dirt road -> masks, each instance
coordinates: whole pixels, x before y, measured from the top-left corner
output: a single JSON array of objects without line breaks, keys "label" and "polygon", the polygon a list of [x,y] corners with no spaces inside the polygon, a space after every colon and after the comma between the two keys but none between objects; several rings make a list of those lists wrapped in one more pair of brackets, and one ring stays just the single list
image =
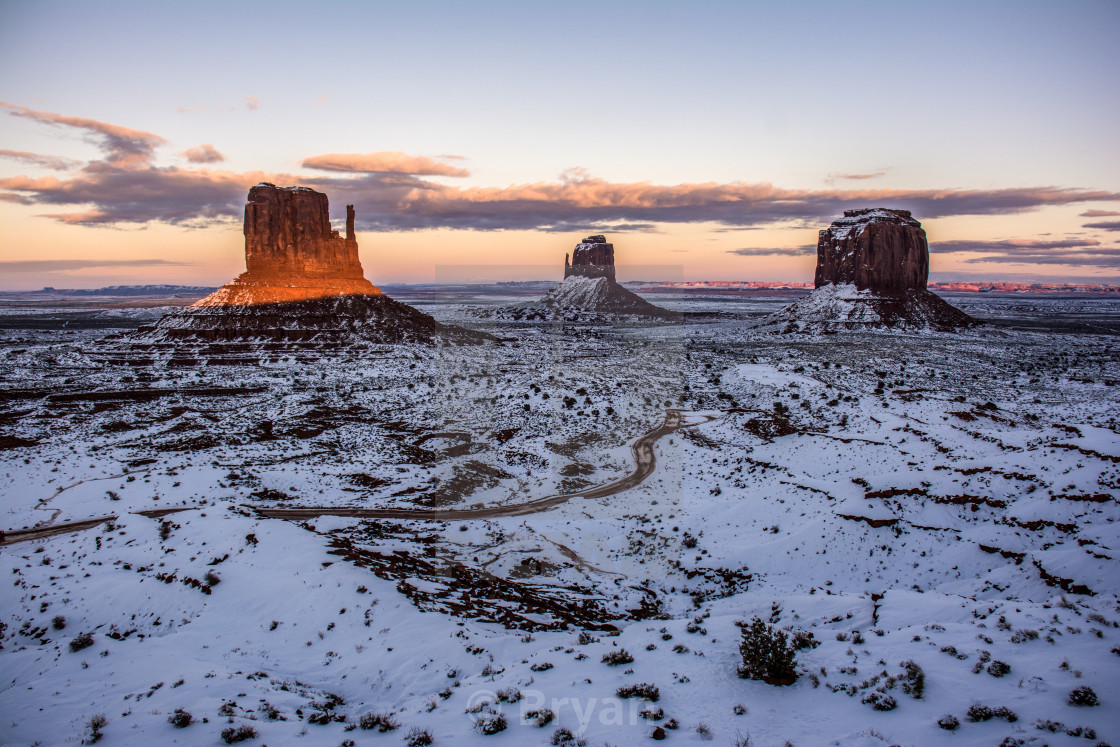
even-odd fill
[{"label": "dirt road", "polygon": [[[578,492],[548,496],[516,504],[487,507],[455,509],[391,508],[379,509],[344,507],[262,508],[256,510],[261,517],[294,520],[309,519],[327,515],[360,518],[458,520],[481,519],[524,515],[545,511],[575,498],[596,499],[610,496],[640,485],[656,468],[656,458],[653,447],[659,439],[679,429],[690,427],[715,420],[715,416],[705,415],[702,422],[684,425],[680,409],[667,409],[664,421],[660,426],[635,440],[632,446],[635,468],[631,473],[619,479]],[[118,514],[95,518],[10,531],[0,536],[0,546],[89,529],[103,523],[119,519]],[[175,507],[140,511],[133,513],[154,518],[185,510],[191,507]]]},{"label": "dirt road", "polygon": [[716,416],[705,416],[701,423],[684,425],[680,409],[667,409],[663,424],[635,440],[632,447],[635,464],[633,472],[617,480],[574,493],[554,495],[516,504],[474,508],[449,509],[395,508],[376,509],[349,507],[258,508],[259,516],[294,520],[309,519],[327,515],[360,518],[462,520],[517,516],[545,511],[575,498],[604,498],[640,485],[656,468],[656,459],[653,447],[657,440],[679,429],[709,422]]}]

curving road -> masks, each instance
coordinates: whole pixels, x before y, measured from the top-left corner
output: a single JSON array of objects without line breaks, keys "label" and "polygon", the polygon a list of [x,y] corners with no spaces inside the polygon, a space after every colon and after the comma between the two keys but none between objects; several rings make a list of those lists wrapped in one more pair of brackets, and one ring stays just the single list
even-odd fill
[{"label": "curving road", "polygon": [[[545,511],[575,498],[603,498],[628,490],[642,483],[656,468],[656,458],[653,446],[661,438],[683,428],[693,427],[716,419],[715,415],[705,415],[699,423],[684,424],[680,409],[667,409],[663,423],[658,427],[636,439],[631,448],[635,463],[634,471],[622,478],[574,493],[553,495],[516,504],[486,507],[450,509],[326,507],[278,508],[257,508],[256,513],[261,517],[294,520],[303,520],[326,516],[392,519],[463,520],[518,516]],[[91,528],[105,522],[117,519],[117,514],[103,517],[7,532],[0,536],[0,546]],[[193,507],[177,507],[133,512],[153,518],[188,509]]]},{"label": "curving road", "polygon": [[631,447],[635,462],[634,471],[619,479],[575,493],[553,495],[517,504],[486,507],[453,509],[393,508],[380,509],[347,507],[262,508],[256,510],[261,517],[300,520],[327,515],[362,518],[450,520],[466,520],[526,515],[547,510],[575,498],[601,498],[619,493],[639,485],[653,472],[656,466],[656,458],[653,447],[657,440],[682,428],[692,427],[714,420],[716,416],[705,415],[702,422],[684,425],[680,409],[667,409],[662,425],[638,438]]}]

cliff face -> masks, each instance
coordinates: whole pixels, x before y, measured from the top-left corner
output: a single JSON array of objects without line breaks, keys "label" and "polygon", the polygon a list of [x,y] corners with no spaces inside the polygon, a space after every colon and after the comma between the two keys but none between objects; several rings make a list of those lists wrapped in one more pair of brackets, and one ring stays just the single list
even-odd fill
[{"label": "cliff face", "polygon": [[595,235],[586,238],[574,248],[570,264],[566,256],[564,279],[573,276],[595,278],[604,278],[615,282],[614,245],[606,242],[605,235]]},{"label": "cliff face", "polygon": [[197,302],[195,306],[249,305],[314,299],[342,295],[377,295],[381,291],[366,280],[358,256],[358,245],[354,236],[354,206],[347,206],[347,234],[344,238],[330,227],[328,199],[326,195],[304,187],[278,187],[266,182],[250,188],[244,222],[246,272],[213,294]]},{"label": "cliff face", "polygon": [[909,211],[883,208],[868,208],[848,211],[819,234],[815,289],[810,295],[764,320],[759,326],[783,333],[832,333],[848,330],[882,329],[951,331],[976,325],[976,321],[928,290],[929,255],[925,232]]},{"label": "cliff face", "polygon": [[227,285],[185,309],[167,315],[154,325],[114,340],[119,362],[167,361],[169,365],[250,364],[296,354],[327,354],[373,344],[434,343],[474,344],[496,340],[490,335],[436,322],[434,318],[386,296],[364,277],[354,236],[354,206],[347,206],[346,237],[330,228],[327,195],[302,187],[279,187],[264,182],[250,189],[244,223],[246,271]]},{"label": "cliff face", "polygon": [[858,290],[893,292],[926,288],[928,277],[928,246],[924,229],[909,211],[880,208],[846,210],[844,216],[819,233],[815,287],[820,288],[826,285],[855,285]]}]

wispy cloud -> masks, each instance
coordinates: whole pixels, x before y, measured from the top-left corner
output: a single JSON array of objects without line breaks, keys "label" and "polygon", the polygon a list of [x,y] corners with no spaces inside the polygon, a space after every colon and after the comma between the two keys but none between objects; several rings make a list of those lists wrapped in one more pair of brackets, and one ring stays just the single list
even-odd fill
[{"label": "wispy cloud", "polygon": [[419,176],[441,176],[466,177],[470,175],[469,171],[439,161],[429,157],[409,155],[399,151],[382,151],[362,154],[326,154],[307,157],[300,163],[303,167],[317,170],[374,174],[399,174]]},{"label": "wispy cloud", "polygon": [[218,151],[212,144],[207,143],[202,145],[190,148],[180,152],[189,162],[200,164],[221,162],[225,160],[225,156]]},{"label": "wispy cloud", "polygon": [[1104,222],[1100,222],[1084,224],[1083,227],[1108,231],[1120,231],[1120,221],[1106,221]]},{"label": "wispy cloud", "polygon": [[250,95],[243,98],[244,101],[248,110],[256,110],[260,108],[261,103],[259,98],[255,96]]},{"label": "wispy cloud", "polygon": [[940,242],[930,245],[930,253],[976,253],[982,255],[964,260],[968,264],[988,263],[1060,265],[1111,268],[1120,267],[1120,247],[1102,246],[1100,241],[1089,239],[1033,240],[1029,239],[1012,239],[1008,240],[971,241],[963,240]]},{"label": "wispy cloud", "polygon": [[884,176],[888,169],[881,169],[876,171],[865,173],[841,173],[835,172],[828,174],[827,181],[846,180],[864,180],[873,179]]},{"label": "wispy cloud", "polygon": [[61,157],[18,151],[0,149],[0,157],[16,160],[54,170],[64,171],[71,170],[82,164],[80,161]]},{"label": "wispy cloud", "polygon": [[155,147],[165,142],[158,135],[91,120],[1,104],[9,113],[52,125],[76,128],[93,136],[104,155],[66,178],[17,176],[0,180],[0,199],[19,203],[75,208],[48,216],[69,223],[96,225],[141,224],[152,221],[191,226],[240,219],[247,189],[260,181],[313,187],[327,193],[333,202],[356,205],[359,229],[381,231],[445,228],[480,230],[581,230],[589,226],[614,226],[613,230],[649,230],[658,224],[706,222],[739,229],[800,222],[825,225],[845,209],[878,205],[909,209],[922,220],[947,216],[1013,214],[1049,206],[1098,201],[1120,201],[1120,193],[1053,186],[969,190],[953,189],[786,189],[767,183],[738,182],[661,185],[645,182],[608,182],[579,167],[564,171],[557,180],[498,187],[459,187],[421,177],[465,177],[467,170],[430,157],[391,152],[356,154],[326,154],[304,158],[303,167],[327,173],[309,176],[278,173],[218,171],[201,165],[189,168],[159,167],[153,163]]},{"label": "wispy cloud", "polygon": [[1120,211],[1114,211],[1095,209],[1091,209],[1079,214],[1080,217],[1094,218],[1103,217],[1111,217],[1120,216]]},{"label": "wispy cloud", "polygon": [[973,252],[992,253],[1034,253],[1051,250],[1066,250],[1100,246],[1100,242],[1092,239],[1039,240],[1031,239],[1009,239],[1007,240],[960,240],[936,242],[930,245],[931,253]]},{"label": "wispy cloud", "polygon": [[136,167],[148,163],[152,160],[154,148],[166,142],[163,138],[152,133],[123,127],[86,118],[66,116],[51,112],[39,111],[0,100],[0,107],[8,109],[11,114],[54,126],[75,128],[86,131],[92,135],[106,154],[108,163],[113,166],[123,168]]},{"label": "wispy cloud", "polygon": [[755,257],[756,256],[803,256],[815,254],[817,247],[814,245],[803,245],[805,246],[776,248],[754,247],[745,247],[728,250],[729,253],[741,256]]},{"label": "wispy cloud", "polygon": [[75,259],[9,261],[0,261],[0,272],[9,273],[46,273],[67,272],[91,268],[112,267],[116,268],[129,267],[170,266],[189,266],[195,263],[170,261],[161,259],[149,259],[111,260]]}]

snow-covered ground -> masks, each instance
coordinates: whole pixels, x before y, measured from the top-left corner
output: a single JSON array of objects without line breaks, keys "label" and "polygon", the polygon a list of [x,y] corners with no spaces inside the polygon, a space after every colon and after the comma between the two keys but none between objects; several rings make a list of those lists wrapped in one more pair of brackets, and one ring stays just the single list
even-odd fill
[{"label": "snow-covered ground", "polygon": [[[103,744],[222,744],[221,731],[246,725],[258,733],[248,744],[403,744],[410,729],[427,730],[437,745],[547,745],[561,728],[595,746],[644,744],[659,725],[671,743],[782,745],[1087,745],[1120,742],[1120,425],[1120,346],[1115,335],[1014,330],[1004,325],[958,335],[853,333],[811,337],[765,335],[748,330],[759,301],[653,299],[684,316],[667,324],[482,322],[472,308],[454,304],[419,305],[443,321],[484,328],[506,342],[478,347],[387,347],[359,356],[269,356],[259,365],[177,368],[105,366],[97,351],[98,331],[3,331],[0,340],[0,529],[9,530],[115,515],[95,528],[1,547],[0,744],[75,744],[90,737],[90,718],[103,715]],[[574,498],[539,513],[464,519],[261,518],[264,508],[500,508],[605,484],[634,472],[633,441],[662,424],[668,409],[681,409],[685,426],[655,441],[656,469],[640,486],[597,498]],[[778,687],[738,677],[740,622],[756,618],[813,636],[818,645],[798,651],[796,684]],[[975,299],[968,313],[1047,324],[1087,302]],[[618,696],[618,688],[644,682],[659,688],[657,703]],[[920,699],[903,691],[907,661],[925,674]],[[1093,323],[1120,317],[1120,302],[1091,302]],[[977,723],[966,716],[976,704],[1011,712]],[[1100,705],[1071,706],[1069,693],[1091,687]],[[390,733],[365,728],[380,713],[401,725]],[[555,715],[543,728],[525,715],[545,708]],[[494,736],[481,733],[501,712],[508,726]],[[612,666],[602,660],[623,648],[634,661]],[[179,708],[193,716],[183,729],[168,722]],[[154,519],[134,512],[186,508]],[[937,725],[948,714],[960,721],[952,732]]]}]

